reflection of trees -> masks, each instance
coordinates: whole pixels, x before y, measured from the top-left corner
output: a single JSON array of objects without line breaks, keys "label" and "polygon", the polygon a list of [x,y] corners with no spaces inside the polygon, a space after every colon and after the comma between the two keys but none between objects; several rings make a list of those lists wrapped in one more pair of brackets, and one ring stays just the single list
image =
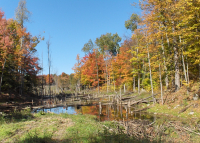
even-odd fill
[{"label": "reflection of trees", "polygon": [[85,114],[95,115],[98,116],[99,114],[99,107],[97,106],[82,106],[82,113]]},{"label": "reflection of trees", "polygon": [[100,116],[99,113],[99,105],[95,105],[97,106],[82,106],[81,109],[74,108],[76,109],[74,110],[78,113],[94,115],[99,119],[100,117],[100,121],[111,120],[115,120],[120,121],[124,120],[125,121],[137,119],[147,119],[151,120],[153,118],[152,115],[147,114],[142,112],[143,113],[138,112],[132,113],[130,114],[125,111],[130,111],[128,110],[127,110],[123,107],[117,106],[119,107],[112,105],[102,105],[102,108]]}]

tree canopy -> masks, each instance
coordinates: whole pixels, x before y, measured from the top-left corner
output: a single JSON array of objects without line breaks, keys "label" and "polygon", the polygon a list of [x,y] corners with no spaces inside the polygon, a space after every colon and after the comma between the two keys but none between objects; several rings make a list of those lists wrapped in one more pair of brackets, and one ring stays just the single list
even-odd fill
[{"label": "tree canopy", "polygon": [[114,55],[116,55],[119,51],[119,42],[121,41],[121,37],[119,37],[119,35],[117,33],[112,35],[111,33],[108,33],[104,35],[100,35],[102,36],[98,38],[97,37],[95,42],[97,45],[97,47],[98,45],[101,52],[101,53],[105,54],[104,53],[107,51]]}]

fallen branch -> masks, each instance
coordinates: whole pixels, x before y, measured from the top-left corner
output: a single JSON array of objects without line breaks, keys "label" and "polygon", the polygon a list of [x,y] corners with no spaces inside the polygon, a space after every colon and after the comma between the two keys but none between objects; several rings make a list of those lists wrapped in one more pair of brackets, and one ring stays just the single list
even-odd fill
[{"label": "fallen branch", "polygon": [[151,107],[146,107],[138,110],[134,110],[134,112],[138,112],[146,110],[150,108]]},{"label": "fallen branch", "polygon": [[191,104],[187,106],[186,107],[179,111],[179,114],[186,111],[192,104]]},{"label": "fallen branch", "polygon": [[200,133],[195,132],[190,129],[188,129],[184,127],[182,128],[185,130],[191,132],[200,136]]},{"label": "fallen branch", "polygon": [[150,98],[152,98],[152,96],[149,96],[149,97],[141,99],[130,104],[132,105],[136,104]]}]

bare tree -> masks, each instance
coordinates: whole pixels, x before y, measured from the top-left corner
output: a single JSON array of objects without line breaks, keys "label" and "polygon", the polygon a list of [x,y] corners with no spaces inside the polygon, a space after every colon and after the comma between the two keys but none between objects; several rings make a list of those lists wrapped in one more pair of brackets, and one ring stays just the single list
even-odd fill
[{"label": "bare tree", "polygon": [[50,38],[46,43],[47,45],[48,55],[48,59],[49,73],[49,91],[51,97],[50,81],[50,69],[51,65],[50,52],[50,48],[49,50],[50,46]]},{"label": "bare tree", "polygon": [[[27,10],[26,4],[26,0],[20,0],[18,4],[18,6],[15,11],[15,15],[16,19],[19,23],[21,26],[22,29],[24,27],[24,23],[27,21],[28,23],[29,19],[29,18],[31,14],[31,12]],[[21,84],[20,95],[22,95],[24,80],[24,76],[22,64],[20,68],[19,68],[21,71]],[[20,40],[21,44],[21,50],[23,47],[23,38],[22,36]],[[23,62],[23,59],[22,60]]]},{"label": "bare tree", "polygon": [[29,18],[31,14],[30,10],[29,12],[26,6],[26,0],[20,0],[18,4],[18,6],[15,11],[15,15],[16,19],[20,24],[23,29],[23,27],[25,22],[27,21],[28,23],[29,19]]}]

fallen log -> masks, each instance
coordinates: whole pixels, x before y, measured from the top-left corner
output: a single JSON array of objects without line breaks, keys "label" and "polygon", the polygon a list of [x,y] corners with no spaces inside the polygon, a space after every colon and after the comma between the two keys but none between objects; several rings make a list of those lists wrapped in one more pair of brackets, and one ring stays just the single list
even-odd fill
[{"label": "fallen log", "polygon": [[133,105],[143,101],[144,100],[151,98],[153,97],[151,96],[149,96],[149,97],[141,99],[130,104]]},{"label": "fallen log", "polygon": [[136,96],[129,97],[125,97],[120,100],[124,100],[123,101],[130,99],[133,99],[139,96],[140,95],[134,95]]},{"label": "fallen log", "polygon": [[193,104],[189,104],[191,105],[188,105],[184,108],[179,111],[179,114],[184,112]]},{"label": "fallen log", "polygon": [[146,110],[150,108],[151,107],[147,107],[140,109],[132,111],[134,112],[138,112]]}]

